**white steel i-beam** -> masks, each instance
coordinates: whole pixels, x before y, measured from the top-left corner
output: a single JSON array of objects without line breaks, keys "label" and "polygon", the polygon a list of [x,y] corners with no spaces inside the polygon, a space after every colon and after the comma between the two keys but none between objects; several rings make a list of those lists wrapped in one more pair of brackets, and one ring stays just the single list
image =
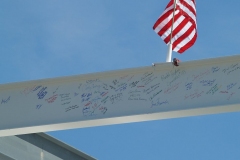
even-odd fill
[{"label": "white steel i-beam", "polygon": [[227,57],[187,62],[181,63],[179,67],[174,66],[170,63],[155,64],[154,66],[92,74],[50,79],[0,85],[0,136],[5,136],[67,129],[85,127],[152,120],[190,116],[218,113],[240,111],[240,84],[239,80],[240,76],[240,56]]}]

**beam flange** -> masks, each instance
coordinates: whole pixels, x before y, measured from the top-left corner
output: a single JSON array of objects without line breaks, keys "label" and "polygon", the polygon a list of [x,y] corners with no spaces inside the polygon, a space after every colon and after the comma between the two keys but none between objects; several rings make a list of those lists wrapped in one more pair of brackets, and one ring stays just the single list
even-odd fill
[{"label": "beam flange", "polygon": [[195,61],[181,63],[179,67],[175,67],[170,63],[155,64],[155,66],[91,74],[41,80],[0,85],[0,136],[5,136],[59,130],[104,125],[144,121],[162,119],[192,116],[209,114],[240,111],[240,83],[238,82],[240,77],[240,56],[235,56]]}]

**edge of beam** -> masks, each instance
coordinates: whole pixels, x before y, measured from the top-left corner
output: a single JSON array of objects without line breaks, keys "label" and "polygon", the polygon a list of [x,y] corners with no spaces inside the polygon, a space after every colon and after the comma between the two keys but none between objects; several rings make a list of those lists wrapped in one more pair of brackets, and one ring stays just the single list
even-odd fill
[{"label": "edge of beam", "polygon": [[156,120],[160,120],[174,118],[180,118],[190,116],[196,116],[214,114],[224,113],[231,112],[236,112],[240,111],[240,105],[236,104],[231,105],[217,106],[212,107],[193,109],[175,111],[163,112],[147,114],[128,116],[109,118],[93,120],[89,120],[83,121],[73,122],[54,124],[38,126],[27,127],[21,128],[9,129],[1,130],[0,135],[0,137],[7,136],[9,136],[19,134],[25,134],[42,132],[57,131],[61,130],[70,129],[82,128],[100,126],[126,123],[139,122]]}]

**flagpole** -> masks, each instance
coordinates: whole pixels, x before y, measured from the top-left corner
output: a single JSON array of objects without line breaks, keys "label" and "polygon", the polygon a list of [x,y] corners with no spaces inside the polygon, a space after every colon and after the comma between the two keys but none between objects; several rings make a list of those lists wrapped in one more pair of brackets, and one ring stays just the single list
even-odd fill
[{"label": "flagpole", "polygon": [[174,8],[172,22],[171,28],[170,39],[170,43],[168,45],[168,52],[167,53],[166,62],[171,62],[172,58],[172,34],[174,22],[175,13],[176,7],[176,1],[178,0],[174,0]]}]

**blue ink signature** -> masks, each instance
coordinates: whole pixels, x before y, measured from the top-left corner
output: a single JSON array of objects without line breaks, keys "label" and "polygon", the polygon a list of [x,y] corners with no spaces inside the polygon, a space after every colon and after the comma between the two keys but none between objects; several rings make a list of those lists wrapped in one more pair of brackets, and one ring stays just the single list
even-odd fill
[{"label": "blue ink signature", "polygon": [[199,82],[204,86],[212,86],[216,80],[217,79],[212,79],[214,80],[203,80]]},{"label": "blue ink signature", "polygon": [[34,91],[38,91],[37,90],[42,87],[42,85],[38,85],[40,86],[34,87],[36,88],[32,90]]},{"label": "blue ink signature", "polygon": [[189,83],[188,83],[185,85],[186,89],[186,90],[190,90],[192,88],[192,84],[194,83],[191,82]]},{"label": "blue ink signature", "polygon": [[38,104],[36,107],[36,109],[40,109],[42,106],[42,104]]},{"label": "blue ink signature", "polygon": [[161,102],[159,98],[156,102],[154,102],[152,101],[151,105],[151,109],[153,107],[160,106],[165,104],[169,104],[168,100],[162,101]]},{"label": "blue ink signature", "polygon": [[218,67],[212,67],[212,73],[214,73],[218,71],[219,71],[220,68]]},{"label": "blue ink signature", "polygon": [[227,90],[229,90],[234,87],[237,83],[232,83],[228,85],[227,86]]},{"label": "blue ink signature", "polygon": [[1,104],[5,104],[9,102],[11,97],[10,96],[6,99],[2,99]]},{"label": "blue ink signature", "polygon": [[46,87],[42,87],[42,89],[38,92],[37,97],[38,95],[38,99],[43,99],[47,93],[46,89],[48,88]]}]

